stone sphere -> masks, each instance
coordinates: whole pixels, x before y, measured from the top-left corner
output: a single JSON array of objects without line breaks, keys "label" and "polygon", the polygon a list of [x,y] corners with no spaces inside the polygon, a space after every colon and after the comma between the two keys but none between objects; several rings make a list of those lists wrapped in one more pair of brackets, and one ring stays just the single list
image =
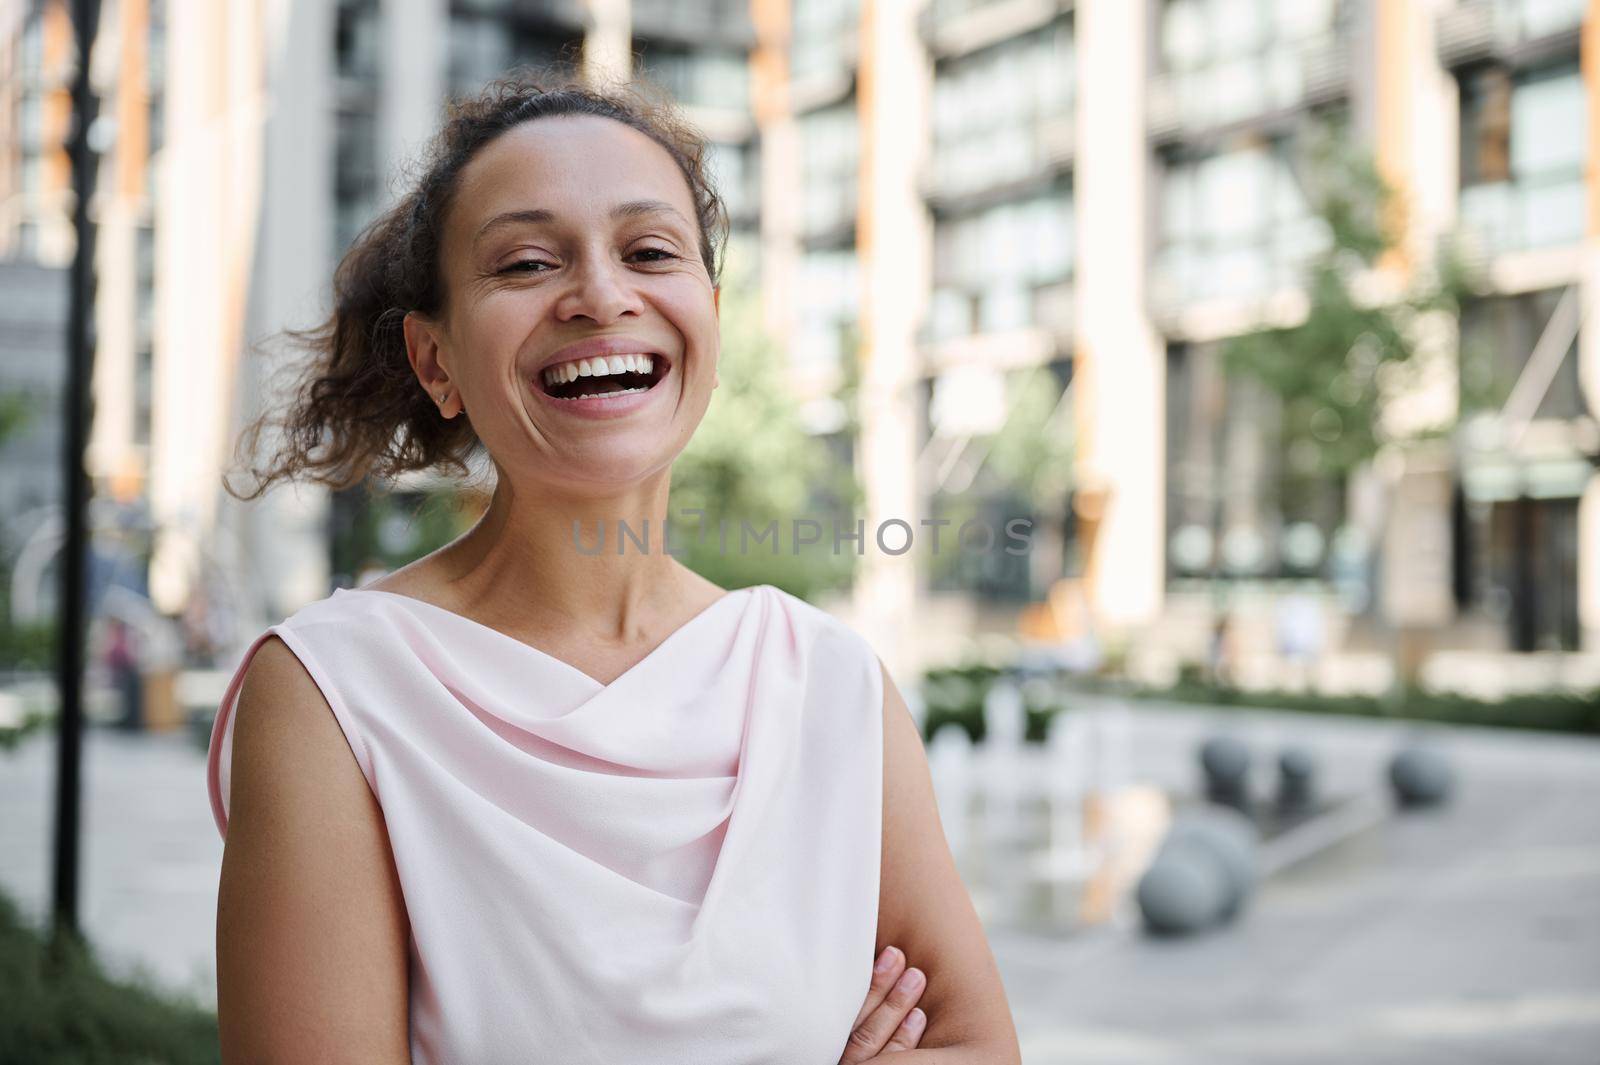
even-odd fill
[{"label": "stone sphere", "polygon": [[1200,756],[1201,765],[1210,781],[1236,785],[1242,784],[1248,772],[1250,763],[1250,751],[1243,741],[1231,736],[1216,736],[1206,741],[1201,747]]},{"label": "stone sphere", "polygon": [[1248,816],[1225,806],[1213,806],[1201,811],[1186,812],[1176,820],[1162,845],[1160,854],[1199,849],[1213,855],[1225,874],[1225,898],[1218,915],[1221,920],[1231,920],[1254,892],[1259,876],[1259,829]]},{"label": "stone sphere", "polygon": [[1297,783],[1307,781],[1314,776],[1316,769],[1316,759],[1308,749],[1300,746],[1289,746],[1282,750],[1279,757],[1279,769],[1283,778]]},{"label": "stone sphere", "polygon": [[1401,806],[1420,807],[1440,804],[1448,799],[1454,782],[1454,772],[1449,762],[1439,750],[1425,746],[1410,746],[1398,752],[1391,761],[1389,767],[1389,778]]},{"label": "stone sphere", "polygon": [[1227,905],[1228,877],[1219,857],[1203,848],[1188,847],[1161,854],[1140,879],[1136,895],[1146,929],[1154,935],[1173,936],[1193,934],[1216,924]]}]

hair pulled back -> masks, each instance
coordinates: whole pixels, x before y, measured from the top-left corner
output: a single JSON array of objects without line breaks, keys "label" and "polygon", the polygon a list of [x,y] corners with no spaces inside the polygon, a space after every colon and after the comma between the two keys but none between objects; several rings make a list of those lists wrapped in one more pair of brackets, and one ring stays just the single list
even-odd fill
[{"label": "hair pulled back", "polygon": [[[407,355],[401,323],[408,311],[437,316],[446,302],[441,259],[443,228],[464,167],[498,136],[529,121],[565,115],[608,117],[643,133],[667,150],[688,182],[700,232],[700,254],[714,286],[720,278],[728,225],[727,211],[708,173],[708,145],[661,90],[639,80],[601,88],[588,86],[569,73],[546,72],[519,71],[487,86],[480,95],[453,103],[445,122],[421,158],[412,188],[363,230],[344,255],[333,276],[333,311],[318,328],[284,333],[310,351],[291,386],[288,410],[266,410],[242,432],[235,456],[258,482],[249,494],[238,493],[224,480],[224,488],[237,499],[254,500],[279,481],[302,479],[341,490],[370,476],[381,479],[443,466],[468,474],[467,461],[481,444],[466,414],[445,420],[416,378]],[[264,464],[254,462],[266,431],[273,430],[274,449]]]}]

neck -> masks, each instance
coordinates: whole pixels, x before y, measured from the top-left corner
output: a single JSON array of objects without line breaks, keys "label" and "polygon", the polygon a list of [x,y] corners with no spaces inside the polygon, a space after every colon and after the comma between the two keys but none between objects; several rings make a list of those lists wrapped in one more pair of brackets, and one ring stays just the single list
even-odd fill
[{"label": "neck", "polygon": [[[668,511],[670,468],[614,494],[555,494],[544,488],[517,487],[502,471],[488,507],[480,521],[443,551],[448,557],[444,569],[452,594],[483,614],[536,629],[549,625],[622,640],[655,626],[653,620],[680,608],[685,599],[714,588],[663,551],[662,535]],[[638,540],[647,540],[648,551],[621,535],[624,524]]]}]

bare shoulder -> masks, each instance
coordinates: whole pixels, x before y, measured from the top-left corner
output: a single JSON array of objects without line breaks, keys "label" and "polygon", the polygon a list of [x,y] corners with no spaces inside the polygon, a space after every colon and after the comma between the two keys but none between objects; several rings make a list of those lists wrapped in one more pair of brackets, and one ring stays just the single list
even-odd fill
[{"label": "bare shoulder", "polygon": [[921,1003],[930,1020],[919,1047],[959,1047],[985,1050],[995,1062],[1020,1061],[1020,1050],[998,966],[944,836],[922,737],[904,699],[880,661],[883,678],[883,824],[877,952],[892,944],[904,951],[909,964],[923,970],[928,981]]},{"label": "bare shoulder", "polygon": [[243,677],[234,726],[229,819],[218,898],[217,955],[219,1025],[224,1061],[279,1060],[322,1062],[338,1047],[343,1060],[377,1063],[406,1061],[409,928],[381,810],[323,693],[291,648],[275,636],[258,647]]}]

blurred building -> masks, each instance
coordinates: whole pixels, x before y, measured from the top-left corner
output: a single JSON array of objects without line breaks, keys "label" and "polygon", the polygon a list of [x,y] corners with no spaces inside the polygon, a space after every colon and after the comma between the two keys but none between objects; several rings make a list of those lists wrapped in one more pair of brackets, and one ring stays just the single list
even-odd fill
[{"label": "blurred building", "polygon": [[[1311,578],[1332,590],[1355,575],[1358,595],[1331,598],[1331,608],[1382,622],[1364,637],[1399,640],[1403,657],[1454,648],[1488,651],[1600,651],[1599,537],[1579,535],[1580,518],[1595,528],[1600,397],[1595,329],[1579,330],[1584,306],[1600,298],[1593,266],[1598,237],[1596,11],[1582,0],[1492,0],[1274,4],[1176,0],[1152,11],[1157,46],[1144,109],[1158,187],[1149,308],[1166,344],[1168,618],[1210,595],[1184,592],[1187,578],[1223,573],[1244,590]],[[1405,211],[1402,244],[1383,266],[1402,284],[1453,245],[1487,275],[1489,291],[1466,306],[1447,357],[1391,406],[1403,432],[1460,424],[1448,442],[1420,449],[1310,498],[1287,500],[1270,488],[1295,457],[1271,448],[1274,409],[1263,396],[1220,380],[1216,346],[1252,318],[1295,319],[1299,268],[1321,239],[1294,169],[1294,143],[1317,113],[1341,113],[1398,194]],[[1345,638],[1363,639],[1359,622]]]},{"label": "blurred building", "polygon": [[0,260],[0,291],[7,295],[0,303],[0,392],[8,405],[3,418],[17,421],[0,444],[8,474],[0,482],[0,515],[4,515],[4,545],[13,551],[58,506],[61,493],[61,457],[60,420],[55,414],[63,405],[66,358],[67,278],[64,270],[35,263]]},{"label": "blurred building", "polygon": [[[1130,636],[1154,657],[1204,659],[1218,610],[1231,614],[1246,643],[1270,649],[1309,599],[1328,648],[1400,645],[1403,660],[1441,650],[1600,652],[1599,331],[1579,325],[1599,295],[1597,14],[1585,0],[1079,0],[941,0],[855,4],[818,0],[791,10],[789,104],[800,142],[788,239],[793,360],[801,382],[824,389],[838,364],[859,357],[865,378],[860,465],[874,517],[935,515],[952,484],[972,496],[971,466],[1016,405],[990,401],[1030,366],[1052,366],[1074,412],[1076,509],[1068,551],[1008,583],[967,582],[968,599],[1044,598],[1050,573],[1076,572],[1102,631]],[[1405,203],[1403,239],[1373,282],[1397,290],[1452,246],[1487,274],[1491,290],[1467,305],[1446,357],[1390,406],[1399,431],[1461,426],[1439,441],[1291,499],[1278,487],[1295,456],[1274,445],[1282,412],[1264,392],[1222,374],[1221,346],[1262,323],[1292,324],[1306,315],[1303,269],[1328,239],[1297,169],[1315,120],[1339,118]],[[868,565],[863,616],[924,619],[908,642],[925,644],[959,614],[943,613],[936,579],[874,590]],[[894,86],[886,120],[867,93],[876,82]]]},{"label": "blurred building", "polygon": [[[769,331],[785,345],[806,424],[836,441],[861,473],[870,521],[1026,515],[1041,529],[1032,559],[913,565],[866,546],[856,616],[893,663],[937,654],[941,634],[1014,626],[1023,605],[1059,599],[1063,576],[1103,632],[1170,659],[1202,659],[1220,608],[1269,647],[1286,597],[1312,601],[1331,646],[1600,652],[1599,333],[1587,312],[1600,297],[1600,18],[1590,0],[281,0],[107,0],[92,66],[101,103],[96,399],[92,470],[103,489],[146,495],[161,530],[150,586],[159,606],[174,612],[197,591],[231,598],[246,619],[282,614],[364,563],[330,557],[329,542],[356,524],[363,497],[287,488],[242,508],[217,489],[238,429],[274,397],[287,352],[272,337],[320,320],[337,256],[388,201],[451,94],[470,92],[511,66],[567,58],[600,75],[644,72],[672,91],[714,143],[713,164],[736,222],[730,258],[758,275]],[[1277,486],[1298,457],[1274,445],[1280,412],[1268,396],[1221,373],[1221,346],[1261,322],[1292,323],[1305,314],[1302,267],[1326,242],[1296,165],[1314,120],[1341,117],[1406,203],[1404,238],[1380,271],[1392,286],[1427,269],[1442,244],[1467,250],[1492,282],[1441,344],[1449,352],[1394,409],[1410,429],[1452,426],[1436,443],[1289,500]],[[73,50],[63,0],[4,4],[0,253],[60,266],[70,254],[70,190],[61,144]],[[996,440],[1018,432],[1021,388],[1043,391],[1047,418],[1021,432],[1070,450],[1071,498],[1037,498],[993,472]]]}]

